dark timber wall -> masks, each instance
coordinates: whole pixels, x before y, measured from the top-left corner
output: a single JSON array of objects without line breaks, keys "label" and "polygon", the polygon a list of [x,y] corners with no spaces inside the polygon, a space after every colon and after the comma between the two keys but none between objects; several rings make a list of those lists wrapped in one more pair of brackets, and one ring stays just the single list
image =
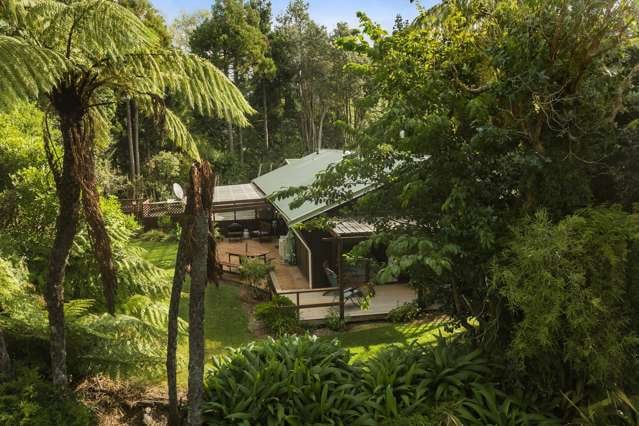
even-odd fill
[{"label": "dark timber wall", "polygon": [[304,245],[299,239],[296,234],[295,241],[295,251],[296,263],[305,278],[310,282],[310,278],[309,271],[310,271],[308,259],[308,251]]}]

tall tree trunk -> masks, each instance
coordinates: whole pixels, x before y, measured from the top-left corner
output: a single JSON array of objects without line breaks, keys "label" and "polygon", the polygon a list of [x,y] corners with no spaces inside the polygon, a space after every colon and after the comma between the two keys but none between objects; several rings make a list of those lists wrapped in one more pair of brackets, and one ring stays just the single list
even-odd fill
[{"label": "tall tree trunk", "polygon": [[135,162],[135,172],[137,177],[139,178],[141,174],[140,154],[139,145],[139,110],[135,101],[132,101],[133,116],[134,124],[134,140]]},{"label": "tall tree trunk", "polygon": [[133,198],[136,198],[135,181],[135,169],[136,171],[135,162],[135,157],[133,135],[132,110],[132,102],[129,98],[127,101],[127,133],[129,149],[130,169],[130,177],[133,187]]},{"label": "tall tree trunk", "polygon": [[227,119],[227,129],[229,144],[229,150],[232,155],[234,152],[235,147],[234,142],[234,136],[233,125],[231,121]]},{"label": "tall tree trunk", "polygon": [[7,377],[11,375],[11,362],[6,343],[2,330],[0,328],[0,377]]},{"label": "tall tree trunk", "polygon": [[63,283],[65,274],[66,264],[77,229],[80,207],[80,181],[77,170],[78,166],[74,147],[81,143],[84,131],[82,125],[78,126],[77,121],[61,116],[61,129],[64,148],[62,171],[56,182],[56,186],[59,203],[59,211],[56,221],[56,228],[55,237],[49,259],[48,272],[44,292],[48,315],[50,334],[51,376],[54,384],[60,386],[65,386],[68,381],[66,371],[66,350],[64,320],[64,290]]},{"label": "tall tree trunk", "polygon": [[264,121],[264,125],[265,141],[266,149],[268,152],[270,143],[269,140],[269,132],[268,113],[268,109],[267,96],[266,87],[264,84],[263,89],[263,99]]},{"label": "tall tree trunk", "polygon": [[207,162],[203,162],[191,168],[191,194],[195,201],[194,208],[191,259],[191,282],[189,310],[189,363],[188,394],[189,406],[188,421],[190,425],[201,425],[203,421],[202,416],[203,386],[204,356],[204,303],[206,286],[208,274],[209,236],[214,185],[214,176],[210,167]]},{"label": "tall tree trunk", "polygon": [[[188,219],[186,213],[182,225],[182,229],[177,253],[169,308],[168,321],[168,334],[166,366],[169,401],[169,426],[180,426],[180,421],[177,392],[177,366],[176,355],[178,339],[178,324],[179,308],[183,284],[185,278],[187,265],[189,264],[188,247],[189,240],[192,229],[192,224]],[[192,211],[192,207],[187,206],[186,212]],[[192,204],[192,197],[188,200]]]},{"label": "tall tree trunk", "polygon": [[318,154],[321,149],[322,149],[323,135],[323,127],[326,114],[326,110],[323,110],[320,118],[319,125],[317,140],[317,148]]},{"label": "tall tree trunk", "polygon": [[238,127],[238,136],[240,155],[240,164],[244,164],[244,152],[243,137],[242,128],[240,127]]},{"label": "tall tree trunk", "polygon": [[117,285],[117,277],[109,238],[103,216],[101,212],[95,172],[95,159],[93,138],[89,137],[80,142],[79,149],[81,154],[82,174],[82,196],[83,208],[87,222],[91,230],[91,239],[102,282],[107,311],[113,315],[115,311],[115,300]]}]

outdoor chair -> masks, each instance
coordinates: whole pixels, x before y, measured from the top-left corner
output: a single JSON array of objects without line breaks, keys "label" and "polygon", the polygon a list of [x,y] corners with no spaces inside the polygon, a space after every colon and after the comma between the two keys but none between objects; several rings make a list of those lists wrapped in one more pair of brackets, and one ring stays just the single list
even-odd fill
[{"label": "outdoor chair", "polygon": [[[364,300],[365,296],[361,289],[356,287],[349,287],[343,289],[344,298],[345,302],[352,302],[355,306],[360,306]],[[337,274],[332,270],[325,265],[324,270],[328,280],[331,287],[338,287],[337,278]],[[330,290],[322,294],[326,296],[335,293],[340,291]]]},{"label": "outdoor chair", "polygon": [[258,230],[252,231],[252,237],[260,241],[268,241],[272,239],[273,235],[272,231],[272,227],[269,223],[264,221],[260,221]]},{"label": "outdoor chair", "polygon": [[238,241],[242,239],[243,235],[244,228],[241,224],[237,223],[232,223],[227,227],[226,232],[226,237],[231,241]]}]

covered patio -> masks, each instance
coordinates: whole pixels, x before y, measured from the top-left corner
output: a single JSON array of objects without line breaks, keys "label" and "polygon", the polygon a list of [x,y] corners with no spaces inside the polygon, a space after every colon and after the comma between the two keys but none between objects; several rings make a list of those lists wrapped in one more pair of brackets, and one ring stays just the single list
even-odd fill
[{"label": "covered patio", "polygon": [[250,239],[242,241],[230,241],[226,239],[217,243],[216,250],[218,262],[228,263],[232,272],[239,273],[240,261],[242,257],[256,258],[260,258],[273,263],[274,269],[271,273],[271,280],[277,292],[296,289],[303,290],[309,289],[309,284],[297,266],[287,264],[280,255],[278,245],[275,239],[271,241],[262,241]]}]

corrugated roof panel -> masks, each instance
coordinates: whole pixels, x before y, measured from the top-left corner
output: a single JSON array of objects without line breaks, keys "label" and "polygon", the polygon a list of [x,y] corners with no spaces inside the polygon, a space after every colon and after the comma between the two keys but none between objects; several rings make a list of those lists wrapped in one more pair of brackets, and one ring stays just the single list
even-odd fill
[{"label": "corrugated roof panel", "polygon": [[253,184],[247,184],[219,186],[215,187],[214,196],[214,203],[227,203],[243,201],[258,201],[263,199],[264,197]]},{"label": "corrugated roof panel", "polygon": [[373,225],[355,220],[346,218],[338,219],[333,228],[334,233],[341,236],[356,235],[365,235],[370,234],[375,232],[375,229]]},{"label": "corrugated roof panel", "polygon": [[[268,197],[277,192],[293,187],[311,185],[315,180],[317,174],[325,170],[331,165],[339,163],[345,155],[344,151],[327,149],[308,155],[261,176],[251,181]],[[271,201],[290,225],[305,221],[338,206],[339,204],[328,205],[324,204],[318,204],[308,201],[294,210],[289,207],[294,198],[290,197],[285,199]],[[371,189],[373,185],[358,185],[352,189],[355,198]]]}]

